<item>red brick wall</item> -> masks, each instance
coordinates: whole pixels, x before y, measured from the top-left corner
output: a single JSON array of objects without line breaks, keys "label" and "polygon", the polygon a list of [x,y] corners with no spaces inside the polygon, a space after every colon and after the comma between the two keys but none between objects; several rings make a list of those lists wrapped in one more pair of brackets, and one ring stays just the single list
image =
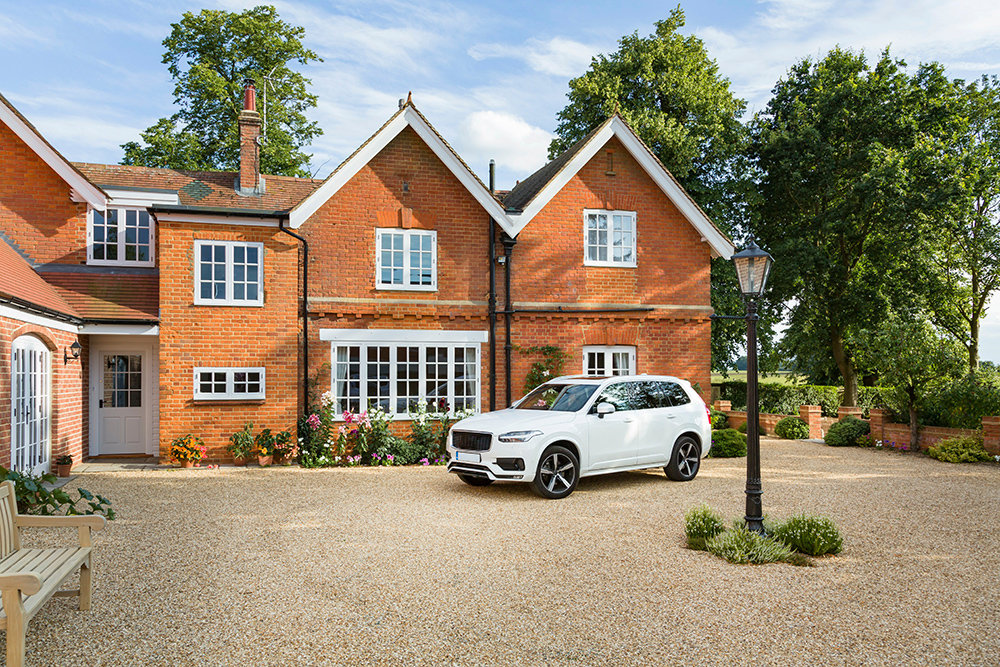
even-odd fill
[{"label": "red brick wall", "polygon": [[[564,315],[516,316],[515,344],[522,346],[541,345],[556,335],[559,346],[570,354],[565,371],[578,374],[582,369],[582,345],[634,344],[637,349],[636,372],[674,375],[698,384],[706,402],[710,397],[710,322],[707,309],[710,305],[710,247],[615,137],[577,173],[518,236],[512,259],[512,299],[517,303],[552,303],[660,306],[649,313],[605,313],[575,317]],[[584,266],[584,208],[636,211],[637,266],[617,268]],[[517,359],[513,373],[513,396],[519,396],[531,359]],[[614,151],[614,175],[607,175],[607,150]],[[684,306],[696,309],[667,309],[662,306]]]},{"label": "red brick wall", "polygon": [[[318,375],[320,392],[329,389],[329,343],[319,341],[319,328],[461,329],[487,330],[487,214],[412,130],[404,130],[315,214],[301,229],[310,242],[310,373]],[[562,302],[709,306],[710,250],[691,225],[615,139],[608,145],[616,149],[615,176],[606,176],[606,155],[601,150],[519,236],[513,252],[513,297],[516,302]],[[512,340],[521,348],[555,343],[567,352],[566,373],[582,372],[582,345],[636,344],[638,372],[672,374],[699,384],[706,398],[710,387],[710,326],[706,310],[660,309],[648,313],[538,316],[518,315],[513,319]],[[403,226],[438,230],[438,288],[436,292],[375,290],[375,228]],[[637,211],[638,269],[583,267],[583,209],[603,206]],[[521,396],[525,377],[535,358],[514,352],[512,363],[512,396]],[[497,326],[498,407],[503,407],[505,393],[503,316]],[[482,406],[488,409],[489,379],[488,344],[482,345]],[[498,307],[503,307],[503,268],[497,267]]]},{"label": "red brick wall", "polygon": [[[208,461],[231,460],[225,450],[229,436],[251,420],[257,429],[288,430],[295,433],[301,384],[298,370],[300,327],[298,312],[299,242],[273,228],[172,223],[161,224],[159,249],[161,322],[159,339],[160,383],[159,455],[165,459],[171,440],[188,432],[203,439],[209,449]],[[264,307],[194,306],[195,239],[255,242],[264,243]],[[266,399],[257,402],[193,401],[193,368],[205,366],[235,367],[239,366],[266,367]]]},{"label": "red brick wall", "polygon": [[86,204],[70,202],[70,186],[58,175],[5,125],[0,122],[0,229],[37,263],[55,262],[81,264],[86,264]]},{"label": "red brick wall", "polygon": [[[51,461],[62,454],[70,454],[77,465],[88,453],[88,426],[87,361],[89,357],[86,337],[78,338],[76,334],[25,323],[11,318],[0,316],[0,466],[9,467],[11,460],[11,381],[12,343],[22,335],[32,335],[41,340],[50,350],[51,402]],[[78,339],[83,347],[80,358],[64,364],[63,353]]]}]

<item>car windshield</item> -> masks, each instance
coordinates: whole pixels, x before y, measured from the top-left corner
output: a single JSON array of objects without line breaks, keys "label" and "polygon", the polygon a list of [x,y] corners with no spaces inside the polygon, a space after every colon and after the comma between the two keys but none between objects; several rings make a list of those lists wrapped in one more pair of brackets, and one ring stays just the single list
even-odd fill
[{"label": "car windshield", "polygon": [[589,399],[597,389],[598,385],[584,384],[546,384],[537,388],[526,396],[517,404],[516,408],[526,410],[544,410],[574,412],[582,409]]}]

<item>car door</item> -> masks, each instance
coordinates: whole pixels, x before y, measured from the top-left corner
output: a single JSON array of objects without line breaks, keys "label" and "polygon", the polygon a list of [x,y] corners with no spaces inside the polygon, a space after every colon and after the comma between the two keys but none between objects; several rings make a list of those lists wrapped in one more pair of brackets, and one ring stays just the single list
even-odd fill
[{"label": "car door", "polygon": [[642,431],[637,442],[637,464],[667,465],[672,450],[672,446],[680,432],[682,425],[688,421],[683,413],[683,409],[676,407],[674,398],[675,390],[686,396],[681,388],[675,383],[663,381],[647,381],[642,391],[643,402],[647,407]]},{"label": "car door", "polygon": [[[636,461],[636,449],[641,423],[635,409],[635,382],[618,382],[606,386],[593,404],[586,418],[589,433],[588,470],[597,470],[634,466]],[[603,402],[609,403],[615,406],[615,412],[600,417],[596,412],[596,406]]]}]

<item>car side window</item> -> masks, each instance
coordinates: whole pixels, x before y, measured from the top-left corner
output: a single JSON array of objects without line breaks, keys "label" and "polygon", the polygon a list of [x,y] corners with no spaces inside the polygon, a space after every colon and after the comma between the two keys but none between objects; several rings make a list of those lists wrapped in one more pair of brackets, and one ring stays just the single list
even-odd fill
[{"label": "car side window", "polygon": [[649,409],[668,406],[670,404],[665,401],[656,387],[661,383],[647,381],[617,383],[606,387],[592,408],[592,412],[596,412],[596,406],[603,402],[611,403],[615,408],[617,412]]},{"label": "car side window", "polygon": [[617,412],[635,409],[633,396],[634,392],[632,386],[636,383],[617,383],[608,386],[603,390],[591,410],[596,413],[596,406],[602,403],[607,402],[614,406]]},{"label": "car side window", "polygon": [[692,401],[681,386],[675,383],[661,383],[664,387],[664,397],[670,402],[663,405],[675,406],[674,407],[688,404]]}]

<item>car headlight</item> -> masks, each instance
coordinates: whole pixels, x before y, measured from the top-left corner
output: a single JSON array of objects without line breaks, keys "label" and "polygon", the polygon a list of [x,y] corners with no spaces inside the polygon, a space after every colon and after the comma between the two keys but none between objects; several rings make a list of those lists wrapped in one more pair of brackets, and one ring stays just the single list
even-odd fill
[{"label": "car headlight", "polygon": [[505,433],[498,436],[498,441],[506,443],[521,443],[526,442],[537,436],[543,435],[542,431],[534,430],[528,431],[514,431]]}]

